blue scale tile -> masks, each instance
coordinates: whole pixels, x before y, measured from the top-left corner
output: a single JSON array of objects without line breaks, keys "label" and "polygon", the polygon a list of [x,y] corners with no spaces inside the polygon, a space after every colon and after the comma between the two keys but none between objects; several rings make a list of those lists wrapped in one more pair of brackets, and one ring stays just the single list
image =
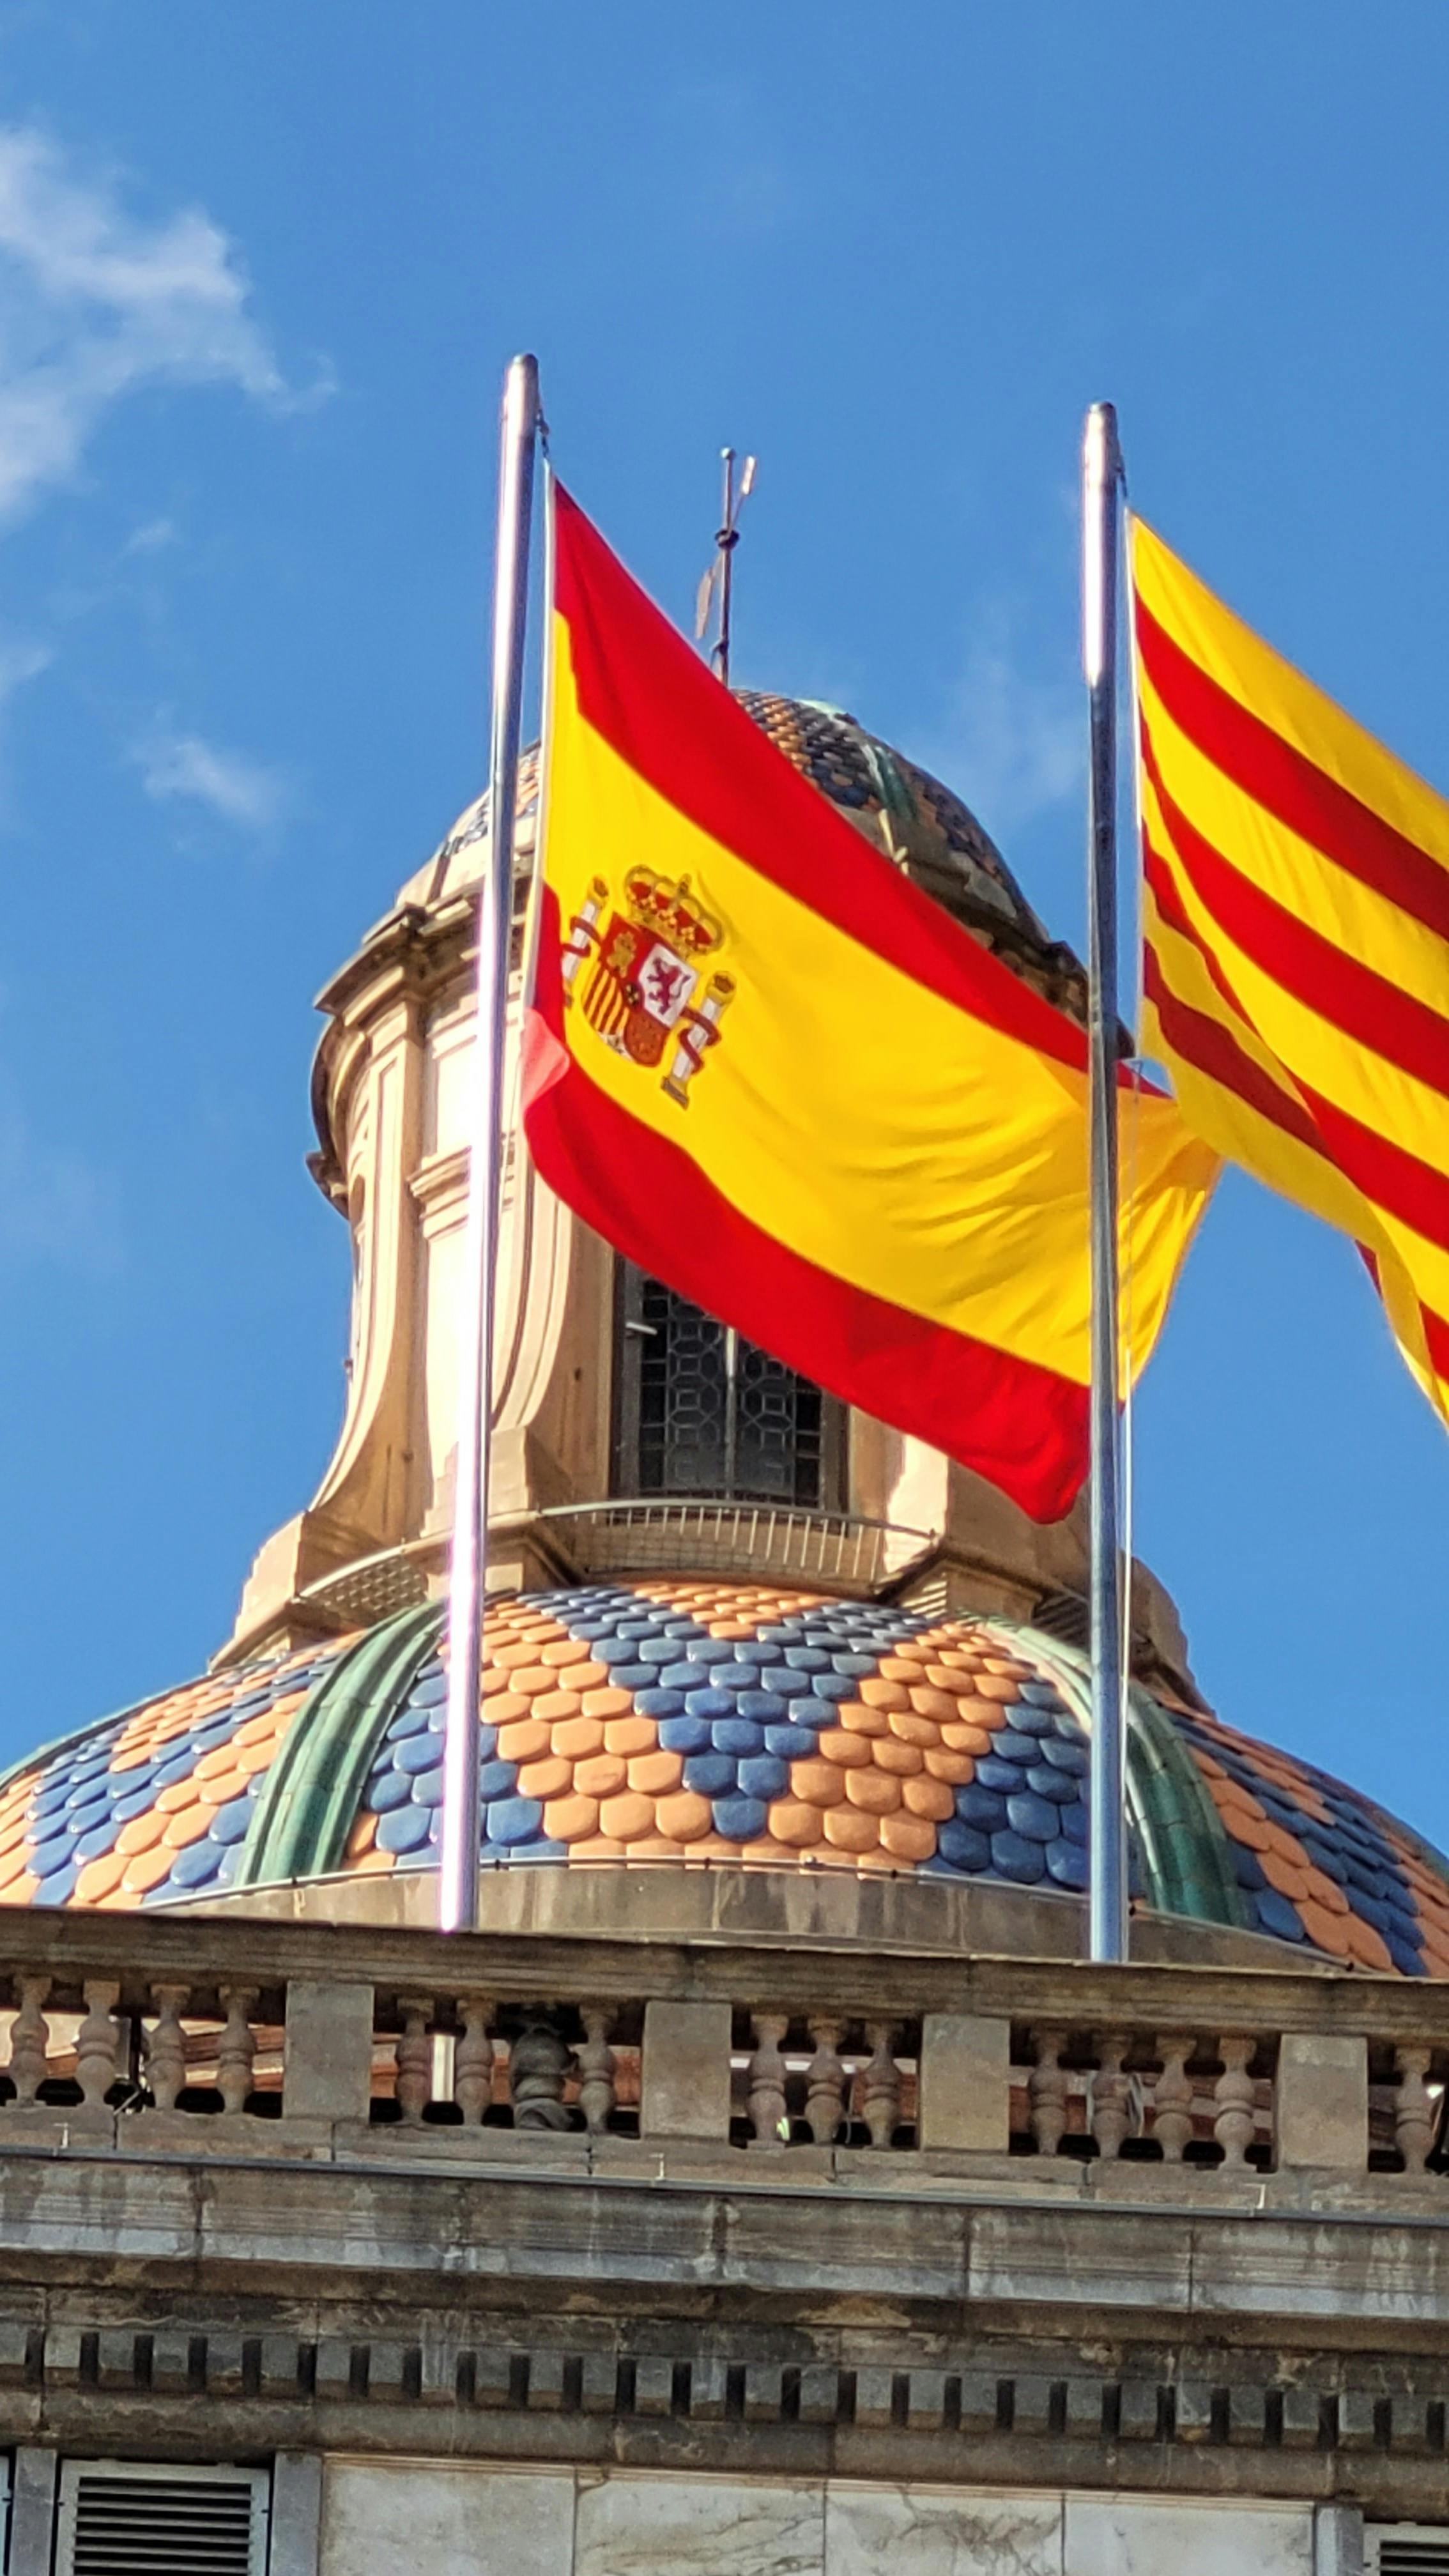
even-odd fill
[{"label": "blue scale tile", "polygon": [[1048,1876],[1059,1885],[1076,1890],[1084,1889],[1088,1885],[1089,1869],[1085,1848],[1066,1837],[1046,1844],[1045,1857]]},{"label": "blue scale tile", "polygon": [[1007,1797],[1008,1824],[1016,1834],[1040,1844],[1056,1841],[1059,1833],[1059,1814],[1056,1806],[1027,1790]]},{"label": "blue scale tile", "polygon": [[955,1806],[957,1818],[966,1824],[989,1833],[1004,1827],[1007,1821],[1006,1800],[988,1786],[981,1785],[979,1779],[955,1790]]},{"label": "blue scale tile", "polygon": [[1042,1739],[1040,1750],[1043,1761],[1067,1775],[1081,1778],[1086,1776],[1090,1767],[1090,1757],[1085,1747],[1079,1743],[1059,1737]]},{"label": "blue scale tile", "polygon": [[1030,1705],[1014,1705],[1011,1710],[1010,1724],[1014,1732],[1041,1739],[1054,1735],[1056,1723],[1054,1714]]},{"label": "blue scale tile", "polygon": [[410,1776],[391,1769],[372,1780],[367,1791],[367,1803],[374,1812],[384,1816],[401,1809],[411,1801],[412,1785]]},{"label": "blue scale tile", "polygon": [[610,1669],[612,1682],[615,1686],[632,1690],[654,1685],[658,1678],[658,1666],[641,1663],[611,1664]]},{"label": "blue scale tile", "polygon": [[691,1645],[690,1652],[692,1660],[712,1666],[734,1661],[734,1641],[703,1636]]},{"label": "blue scale tile", "polygon": [[852,1679],[835,1672],[818,1674],[814,1677],[812,1686],[815,1697],[823,1702],[838,1703],[855,1698],[856,1694]]},{"label": "blue scale tile", "polygon": [[[487,1827],[490,1840],[506,1849],[530,1840],[538,1834],[542,1816],[541,1801],[519,1796],[495,1800],[488,1806]],[[427,1817],[420,1816],[425,1838]]]},{"label": "blue scale tile", "polygon": [[753,1687],[740,1689],[737,1699],[737,1706],[740,1717],[758,1722],[773,1721],[787,1716],[788,1701],[778,1693]]},{"label": "blue scale tile", "polygon": [[173,1866],[168,1881],[162,1883],[163,1887],[187,1890],[198,1888],[215,1880],[220,1869],[223,1846],[204,1839],[179,1852]]},{"label": "blue scale tile", "polygon": [[1303,1943],[1306,1938],[1300,1918],[1289,1900],[1271,1887],[1257,1894],[1255,1902],[1260,1928],[1279,1938]]},{"label": "blue scale tile", "polygon": [[1030,1884],[1038,1882],[1045,1875],[1045,1858],[1042,1844],[1008,1829],[995,1833],[991,1838],[991,1856],[994,1869],[1005,1878]]},{"label": "blue scale tile", "polygon": [[1246,1891],[1255,1893],[1267,1887],[1268,1883],[1255,1854],[1246,1846],[1234,1842],[1230,1846],[1230,1856],[1237,1883]]},{"label": "blue scale tile", "polygon": [[401,1774],[412,1777],[432,1770],[437,1763],[441,1735],[430,1728],[425,1733],[392,1747],[392,1767]]},{"label": "blue scale tile", "polygon": [[414,1775],[412,1783],[412,1796],[415,1804],[430,1808],[440,1806],[443,1794],[444,1770],[440,1763],[434,1769],[422,1774]]},{"label": "blue scale tile", "polygon": [[667,1720],[678,1717],[685,1707],[684,1693],[678,1688],[649,1688],[635,1694],[635,1705],[639,1714],[657,1721]]},{"label": "blue scale tile", "polygon": [[789,1770],[786,1762],[768,1753],[762,1753],[742,1760],[739,1766],[739,1783],[741,1792],[746,1796],[767,1801],[782,1796],[789,1786]]},{"label": "blue scale tile", "polygon": [[836,1674],[852,1678],[862,1678],[875,1674],[880,1656],[837,1651],[830,1659]]},{"label": "blue scale tile", "polygon": [[1016,1792],[1022,1789],[1024,1782],[1024,1771],[1022,1765],[1003,1759],[995,1753],[976,1759],[975,1779],[984,1787],[1005,1792]]},{"label": "blue scale tile", "polygon": [[409,1705],[393,1718],[386,1731],[385,1741],[392,1747],[415,1739],[432,1728],[432,1707],[417,1708]]},{"label": "blue scale tile", "polygon": [[[155,1788],[159,1790],[191,1776],[199,1756],[194,1747],[187,1743],[179,1752],[169,1752],[167,1758],[157,1763],[151,1775]],[[137,1775],[131,1772],[112,1775],[116,1786],[115,1794],[121,1794],[119,1783],[133,1781]]]},{"label": "blue scale tile", "polygon": [[687,1692],[711,1687],[714,1668],[694,1656],[668,1664],[660,1670],[659,1681],[668,1688]]},{"label": "blue scale tile", "polygon": [[1036,1795],[1057,1805],[1073,1803],[1078,1794],[1077,1782],[1074,1776],[1059,1771],[1044,1763],[1031,1765],[1026,1774],[1027,1787]]},{"label": "blue scale tile", "polygon": [[82,1863],[108,1855],[113,1850],[120,1827],[113,1819],[95,1827],[77,1840],[74,1847],[74,1858]]},{"label": "blue scale tile", "polygon": [[781,1695],[788,1699],[798,1689],[798,1672],[787,1663],[774,1663],[761,1666],[759,1677],[761,1688]]},{"label": "blue scale tile", "polygon": [[758,1838],[764,1833],[767,1820],[767,1810],[764,1802],[757,1798],[737,1794],[717,1797],[713,1802],[714,1829],[726,1838],[742,1842]]},{"label": "blue scale tile", "polygon": [[[704,1753],[709,1749],[711,1741],[709,1720],[683,1714],[663,1716],[659,1724],[659,1742],[662,1749],[684,1755]],[[641,1710],[641,1714],[650,1715],[651,1711]]]},{"label": "blue scale tile", "polygon": [[786,1664],[798,1672],[823,1673],[829,1668],[829,1658],[824,1651],[812,1646],[787,1647],[784,1659]]},{"label": "blue scale tile", "polygon": [[808,1727],[787,1723],[765,1726],[765,1746],[767,1751],[785,1759],[801,1758],[813,1753],[817,1740],[816,1731]]},{"label": "blue scale tile", "polygon": [[714,1719],[711,1726],[711,1736],[716,1751],[738,1756],[755,1754],[763,1751],[764,1733],[762,1725],[734,1715]]},{"label": "blue scale tile", "polygon": [[835,1720],[835,1704],[822,1698],[797,1696],[790,1699],[787,1705],[787,1719],[794,1725],[808,1729],[814,1735]]},{"label": "blue scale tile", "polygon": [[986,1835],[968,1823],[952,1818],[939,1825],[937,1839],[938,1855],[958,1870],[976,1874],[986,1873],[991,1867],[991,1846]]},{"label": "blue scale tile", "polygon": [[663,1665],[677,1659],[677,1641],[674,1635],[667,1634],[660,1636],[648,1636],[641,1640],[638,1652],[639,1662],[654,1665]]},{"label": "blue scale tile", "polygon": [[243,1795],[229,1802],[218,1810],[209,1830],[210,1838],[220,1846],[240,1844],[249,1828],[253,1812],[253,1799],[248,1795]]},{"label": "blue scale tile", "polygon": [[1038,1760],[1038,1744],[1032,1736],[1023,1734],[1012,1725],[1008,1724],[995,1729],[992,1740],[992,1753],[994,1757],[1024,1765],[1030,1764]]},{"label": "blue scale tile", "polygon": [[723,1754],[712,1753],[687,1758],[684,1767],[684,1785],[697,1794],[713,1798],[727,1793],[735,1787],[738,1767],[735,1758]]},{"label": "blue scale tile", "polygon": [[42,1880],[52,1873],[75,1863],[75,1845],[69,1834],[59,1834],[38,1842],[32,1852],[29,1867]]},{"label": "blue scale tile", "polygon": [[516,1785],[517,1766],[514,1762],[493,1759],[482,1762],[479,1775],[479,1794],[482,1801],[509,1796]]},{"label": "blue scale tile", "polygon": [[1027,1705],[1055,1712],[1064,1712],[1064,1704],[1055,1686],[1048,1682],[1031,1679],[1018,1682],[1018,1689],[1021,1702]]},{"label": "blue scale tile", "polygon": [[724,1691],[707,1688],[689,1691],[686,1696],[685,1705],[688,1715],[713,1721],[717,1719],[727,1721],[734,1714],[735,1704],[733,1695]]},{"label": "blue scale tile", "polygon": [[410,1804],[383,1816],[378,1826],[376,1840],[378,1848],[398,1856],[418,1850],[427,1841],[428,1817],[426,1812]]},{"label": "blue scale tile", "polygon": [[1424,1974],[1422,1952],[1419,1946],[1399,1937],[1390,1936],[1386,1941],[1393,1964],[1405,1975],[1415,1976]]},{"label": "blue scale tile", "polygon": [[111,1802],[108,1792],[102,1791],[99,1796],[93,1794],[64,1811],[67,1829],[74,1835],[83,1835],[93,1830],[103,1819],[109,1819]]},{"label": "blue scale tile", "polygon": [[61,1866],[42,1878],[31,1901],[36,1906],[52,1906],[66,1903],[73,1892],[79,1872],[78,1865],[72,1861],[69,1865]]},{"label": "blue scale tile", "polygon": [[1089,1834],[1088,1810],[1084,1801],[1079,1801],[1076,1805],[1060,1810],[1062,1836],[1086,1846]]},{"label": "blue scale tile", "polygon": [[445,1705],[447,1696],[447,1677],[439,1668],[424,1673],[414,1684],[409,1694],[408,1706],[415,1710]]}]

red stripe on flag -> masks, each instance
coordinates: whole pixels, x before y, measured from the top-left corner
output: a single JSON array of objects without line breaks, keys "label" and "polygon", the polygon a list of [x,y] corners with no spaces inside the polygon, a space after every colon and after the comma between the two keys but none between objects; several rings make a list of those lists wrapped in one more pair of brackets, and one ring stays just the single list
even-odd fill
[{"label": "red stripe on flag", "polygon": [[773,883],[932,991],[991,1027],[1080,1072],[1087,1067],[1084,1031],[1026,985],[848,824],[770,742],[636,583],[564,488],[556,484],[556,603],[569,628],[573,671],[583,716],[625,763],[680,813]]},{"label": "red stripe on flag", "polygon": [[1449,940],[1449,872],[1415,842],[1398,831],[1210,677],[1157,622],[1138,595],[1135,604],[1136,632],[1143,665],[1167,713],[1205,756],[1281,822],[1347,872],[1441,936]]},{"label": "red stripe on flag", "polygon": [[1157,952],[1150,942],[1144,942],[1144,994],[1156,1010],[1167,1045],[1189,1065],[1234,1094],[1279,1129],[1326,1160],[1325,1146],[1308,1112],[1278,1086],[1220,1022],[1179,998],[1167,984]]},{"label": "red stripe on flag", "polygon": [[1280,986],[1345,1035],[1441,1093],[1449,1096],[1449,1021],[1432,1008],[1334,945],[1232,866],[1185,815],[1164,787],[1149,738],[1144,730],[1143,759],[1156,791],[1177,862],[1222,931]]},{"label": "red stripe on flag", "polygon": [[547,894],[536,998],[524,1031],[524,1113],[528,1143],[545,1182],[628,1258],[834,1394],[945,1451],[989,1479],[1039,1522],[1057,1520],[1069,1509],[1085,1478],[1088,1459],[1087,1389],[1052,1371],[930,1322],[843,1282],[791,1251],[734,1209],[680,1147],[629,1116],[592,1083],[561,1041],[556,906]]}]

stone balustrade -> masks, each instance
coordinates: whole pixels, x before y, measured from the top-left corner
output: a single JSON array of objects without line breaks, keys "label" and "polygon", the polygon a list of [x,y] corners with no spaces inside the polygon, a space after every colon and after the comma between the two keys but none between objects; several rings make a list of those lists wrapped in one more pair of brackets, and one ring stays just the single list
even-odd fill
[{"label": "stone balustrade", "polygon": [[1152,2191],[1161,2166],[1212,2176],[1302,2170],[1438,2184],[1440,2119],[1449,2069],[1449,1991],[1434,1983],[1291,1971],[1154,1965],[1105,1968],[1014,1958],[862,1953],[858,1946],[516,1934],[445,1937],[419,1931],[21,1910],[0,1912],[0,2026],[10,2025],[0,2084],[0,2151],[45,2132],[145,2151],[148,2139],[265,2147],[264,2122],[350,2124],[351,2141],[455,2155],[471,2130],[505,2152],[651,2154],[674,2144],[788,2157],[799,2178],[828,2180],[842,2156],[912,2156],[946,2171],[1029,2157],[1044,2176]]}]

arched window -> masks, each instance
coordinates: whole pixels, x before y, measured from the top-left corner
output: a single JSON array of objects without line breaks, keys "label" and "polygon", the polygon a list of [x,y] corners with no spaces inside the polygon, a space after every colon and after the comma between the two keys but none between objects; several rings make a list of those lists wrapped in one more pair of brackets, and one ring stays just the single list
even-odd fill
[{"label": "arched window", "polygon": [[737,1499],[824,1509],[840,1508],[843,1409],[821,1390],[657,1281],[621,1262],[615,1388],[614,1484],[619,1494]]}]

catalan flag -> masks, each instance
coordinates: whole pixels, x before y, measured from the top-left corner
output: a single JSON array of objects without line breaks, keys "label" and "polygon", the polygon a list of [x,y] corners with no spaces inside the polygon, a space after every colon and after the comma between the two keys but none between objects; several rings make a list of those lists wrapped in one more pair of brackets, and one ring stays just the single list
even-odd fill
[{"label": "catalan flag", "polygon": [[[841,1398],[973,1466],[1040,1520],[1065,1513],[1086,1473],[1089,1298],[1086,1045],[1081,1029],[1030,990],[847,824],[771,745],[634,583],[569,496],[556,486],[542,858],[523,1084],[527,1139],[545,1182],[628,1257]],[[1140,1102],[1122,1250],[1134,1278],[1135,1357],[1146,1358],[1217,1167],[1165,1097]]]},{"label": "catalan flag", "polygon": [[1132,533],[1143,818],[1145,1047],[1170,1067],[1184,1112],[1201,1135],[1268,1184],[1351,1235],[1363,1251],[1407,1364],[1449,1422],[1449,804],[1251,632],[1139,520]]}]

